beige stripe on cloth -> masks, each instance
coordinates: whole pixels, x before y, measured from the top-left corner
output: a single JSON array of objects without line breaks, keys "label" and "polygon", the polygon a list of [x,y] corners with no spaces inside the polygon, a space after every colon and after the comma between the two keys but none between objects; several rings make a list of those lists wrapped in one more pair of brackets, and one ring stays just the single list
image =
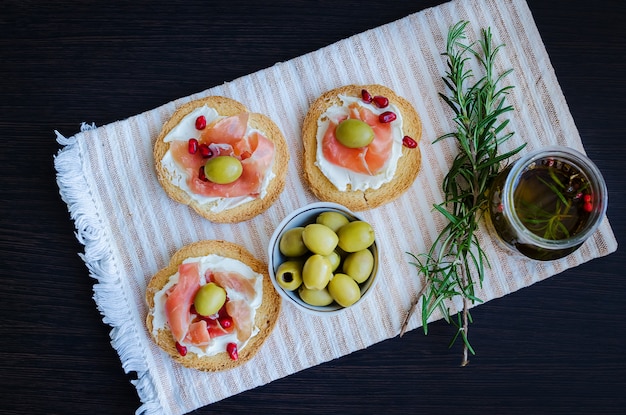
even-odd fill
[{"label": "beige stripe on cloth", "polygon": [[[319,50],[123,120],[97,128],[88,126],[70,139],[58,135],[58,141],[64,146],[55,159],[60,190],[77,228],[77,236],[86,247],[82,257],[95,280],[94,299],[107,324],[112,326],[111,338],[125,371],[139,374],[135,384],[142,402],[139,413],[181,414],[310,367],[340,357],[398,335],[402,319],[421,283],[405,252],[424,253],[444,223],[442,216],[432,214],[432,206],[442,200],[441,182],[456,151],[452,141],[431,144],[436,137],[453,130],[450,111],[437,95],[445,90],[441,78],[446,68],[442,56],[448,28],[461,19],[470,20],[469,37],[477,40],[481,27],[491,27],[496,42],[506,44],[498,61],[498,70],[516,69],[505,81],[515,86],[509,101],[516,109],[510,122],[515,137],[506,145],[509,150],[527,141],[526,151],[550,144],[561,144],[585,151],[531,14],[524,0],[459,0],[432,8],[343,40]],[[267,262],[267,246],[274,227],[291,211],[316,200],[302,179],[300,127],[309,105],[321,92],[347,84],[364,84],[377,83],[389,86],[412,103],[422,117],[424,126],[422,140],[423,168],[413,186],[398,200],[362,214],[376,229],[382,255],[380,282],[368,301],[338,316],[322,318],[300,313],[290,305],[284,305],[276,329],[254,359],[242,367],[222,373],[207,374],[178,366],[152,342],[143,324],[147,309],[143,298],[146,283],[155,272],[167,264],[172,253],[185,244],[202,239],[222,239],[241,244],[259,258]],[[279,200],[268,211],[246,223],[230,225],[212,224],[168,198],[152,174],[152,145],[164,121],[184,102],[209,95],[224,95],[241,101],[252,111],[266,114],[274,119],[286,136],[291,154],[286,187]],[[515,257],[500,249],[484,232],[480,238],[493,266],[487,273],[483,289],[476,294],[485,301],[500,297],[592,259],[614,252],[618,245],[606,218],[597,232],[579,251],[560,261],[542,263]],[[410,330],[420,326],[418,314],[411,321]]]}]

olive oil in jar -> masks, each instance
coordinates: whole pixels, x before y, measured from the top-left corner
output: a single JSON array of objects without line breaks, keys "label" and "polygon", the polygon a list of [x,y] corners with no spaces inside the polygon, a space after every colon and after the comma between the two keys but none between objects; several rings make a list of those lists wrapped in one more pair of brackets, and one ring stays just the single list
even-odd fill
[{"label": "olive oil in jar", "polygon": [[489,215],[492,225],[500,238],[506,245],[528,257],[540,260],[550,260],[560,258],[576,250],[598,226],[606,210],[606,187],[598,169],[589,159],[571,149],[558,147],[539,150],[524,157],[502,172],[495,180],[491,192],[491,203]]},{"label": "olive oil in jar", "polygon": [[535,234],[546,239],[554,240],[565,239],[577,234],[584,227],[592,207],[592,196],[589,192],[589,185],[582,172],[563,162],[549,159],[540,159],[533,167],[526,170],[521,176],[514,192],[514,200],[516,212],[522,223],[526,228]]}]

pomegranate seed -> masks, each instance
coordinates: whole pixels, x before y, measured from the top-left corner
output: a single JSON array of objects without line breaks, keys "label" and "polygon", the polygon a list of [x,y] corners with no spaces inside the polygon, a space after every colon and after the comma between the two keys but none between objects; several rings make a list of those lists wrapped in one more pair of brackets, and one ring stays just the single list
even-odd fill
[{"label": "pomegranate seed", "polygon": [[414,139],[409,136],[404,136],[402,142],[404,146],[409,148],[413,148],[417,147],[417,143]]},{"label": "pomegranate seed", "polygon": [[591,202],[592,198],[590,194],[585,194],[583,198],[584,202],[589,203]]},{"label": "pomegranate seed", "polygon": [[226,302],[220,309],[218,312],[220,318],[228,317],[229,315],[226,309]]},{"label": "pomegranate seed", "polygon": [[590,202],[585,202],[583,206],[583,208],[586,212],[590,213],[593,209],[593,204]]},{"label": "pomegranate seed", "polygon": [[199,147],[200,154],[205,158],[208,158],[213,156],[213,153],[209,146],[205,144],[200,144]]},{"label": "pomegranate seed", "polygon": [[503,211],[503,204],[501,203],[499,204],[498,204],[497,208],[497,212],[500,213],[504,212]]},{"label": "pomegranate seed", "polygon": [[227,344],[226,350],[232,360],[237,360],[238,358],[238,352],[236,343],[232,343],[232,342]]},{"label": "pomegranate seed", "polygon": [[187,353],[187,348],[183,345],[182,345],[178,342],[176,342],[176,348],[180,355],[184,357]]},{"label": "pomegranate seed", "polygon": [[195,126],[197,130],[203,130],[206,126],[206,120],[205,116],[202,115],[197,117],[195,122]]},{"label": "pomegranate seed", "polygon": [[204,167],[205,166],[200,166],[199,171],[199,179],[203,181],[208,181],[208,180],[205,174]]},{"label": "pomegranate seed", "polygon": [[379,121],[382,123],[388,123],[393,121],[397,118],[395,113],[391,111],[387,111],[379,115]]},{"label": "pomegranate seed", "polygon": [[388,106],[389,104],[389,99],[383,96],[374,96],[373,98],[373,102],[376,106],[380,108],[384,108]]},{"label": "pomegranate seed", "polygon": [[361,92],[362,100],[367,103],[371,103],[373,101],[373,97],[372,96],[367,90],[363,89],[362,90]]},{"label": "pomegranate seed", "polygon": [[222,317],[218,320],[220,324],[223,328],[227,329],[231,327],[233,323],[233,321],[231,317],[225,316],[227,317]]},{"label": "pomegranate seed", "polygon": [[188,152],[191,154],[195,154],[198,150],[198,144],[199,146],[198,140],[194,138],[190,138],[188,142]]}]

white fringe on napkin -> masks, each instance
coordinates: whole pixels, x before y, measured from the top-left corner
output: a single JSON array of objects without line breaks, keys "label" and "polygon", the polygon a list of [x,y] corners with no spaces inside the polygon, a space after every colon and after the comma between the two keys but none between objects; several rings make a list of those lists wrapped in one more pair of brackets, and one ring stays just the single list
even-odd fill
[{"label": "white fringe on napkin", "polygon": [[[133,322],[128,319],[127,309],[132,306],[124,295],[125,291],[119,273],[109,236],[100,214],[94,207],[98,206],[93,199],[82,168],[79,145],[76,136],[67,138],[55,130],[58,143],[63,147],[53,159],[57,173],[57,182],[62,200],[67,204],[70,215],[75,224],[77,240],[85,246],[85,252],[79,255],[88,268],[90,276],[98,281],[94,286],[94,299],[100,312],[104,316],[103,322],[111,326],[111,344],[118,353],[125,373],[137,372],[137,379],[131,381],[135,386],[143,404],[135,413],[149,415],[162,413],[162,408],[159,402],[154,380],[150,377],[144,354],[136,346],[139,342]],[[95,124],[82,123],[81,132],[92,130],[96,128]]]}]

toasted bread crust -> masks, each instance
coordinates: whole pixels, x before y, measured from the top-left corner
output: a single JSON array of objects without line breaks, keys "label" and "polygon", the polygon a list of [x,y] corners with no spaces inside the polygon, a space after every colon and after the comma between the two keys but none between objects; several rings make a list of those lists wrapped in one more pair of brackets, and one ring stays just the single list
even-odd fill
[{"label": "toasted bread crust", "polygon": [[167,171],[161,162],[171,144],[163,141],[166,135],[188,114],[196,108],[206,105],[213,108],[222,116],[230,116],[249,111],[244,105],[230,98],[219,96],[210,96],[189,102],[179,107],[165,124],[155,142],[153,152],[158,180],[169,197],[178,202],[189,206],[200,215],[211,221],[221,223],[236,223],[250,219],[268,209],[277,199],[284,188],[289,158],[288,146],[282,133],[277,125],[268,117],[259,113],[250,113],[249,122],[250,126],[262,132],[264,136],[274,143],[275,149],[275,155],[272,170],[275,176],[270,183],[265,196],[236,207],[219,212],[214,212],[210,210],[213,204],[201,204],[192,199],[185,191],[172,184]]},{"label": "toasted bread crust", "polygon": [[[146,319],[146,326],[154,341],[176,361],[186,367],[211,372],[226,370],[239,366],[250,360],[258,351],[272,331],[280,314],[281,304],[281,298],[274,288],[270,280],[266,264],[256,258],[241,246],[230,242],[215,240],[204,240],[184,246],[173,255],[168,266],[162,269],[153,276],[147,286],[145,297],[149,309]],[[171,276],[178,272],[178,267],[186,258],[206,256],[210,254],[214,254],[238,260],[250,266],[253,271],[263,275],[263,288],[262,305],[256,310],[255,324],[260,330],[238,354],[238,360],[232,360],[226,352],[222,352],[210,357],[200,357],[190,352],[185,356],[181,356],[176,348],[175,341],[169,329],[160,329],[155,337],[153,333],[153,323],[154,295],[165,286]]]},{"label": "toasted bread crust", "polygon": [[[314,194],[321,200],[335,202],[343,205],[354,211],[361,211],[377,207],[395,199],[405,192],[413,183],[421,167],[421,153],[419,147],[419,142],[422,134],[422,124],[419,116],[411,104],[405,99],[399,96],[392,90],[381,85],[374,84],[370,85],[348,85],[325,92],[312,103],[303,123],[302,134],[304,150],[303,158],[304,168],[304,176]],[[403,117],[403,132],[415,140],[418,144],[416,148],[402,147],[402,156],[399,161],[393,180],[383,185],[378,189],[340,191],[332,184],[315,164],[317,145],[317,122],[320,117],[329,107],[340,104],[339,95],[344,95],[360,97],[362,89],[366,89],[372,96],[381,95],[387,97],[389,101],[398,107]]]}]

